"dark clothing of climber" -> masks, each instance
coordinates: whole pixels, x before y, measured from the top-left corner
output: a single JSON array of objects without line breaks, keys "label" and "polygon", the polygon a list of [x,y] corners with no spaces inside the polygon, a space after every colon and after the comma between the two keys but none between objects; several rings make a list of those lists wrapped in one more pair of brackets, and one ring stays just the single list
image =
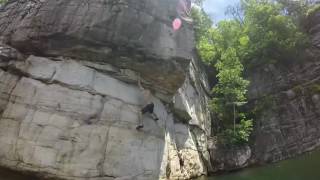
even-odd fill
[{"label": "dark clothing of climber", "polygon": [[154,109],[154,104],[153,103],[149,103],[151,104],[147,104],[143,109],[142,107],[141,113],[143,114],[148,113],[152,114]]},{"label": "dark clothing of climber", "polygon": [[154,120],[157,121],[158,119],[154,112],[154,104],[151,100],[151,92],[148,90],[143,88],[140,81],[140,77],[139,76],[138,84],[142,92],[143,96],[143,102],[144,106],[139,114],[139,125],[135,128],[138,130],[142,129],[144,127],[143,122],[143,118],[142,116],[147,113],[149,113]]}]

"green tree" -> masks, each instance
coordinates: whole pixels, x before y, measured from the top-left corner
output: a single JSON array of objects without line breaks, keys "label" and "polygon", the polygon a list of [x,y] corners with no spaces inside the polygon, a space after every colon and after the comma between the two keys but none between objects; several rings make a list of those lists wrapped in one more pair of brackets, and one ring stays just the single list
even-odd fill
[{"label": "green tree", "polygon": [[196,42],[197,42],[196,47],[200,56],[201,56],[201,59],[209,64],[213,58],[213,53],[212,55],[213,50],[212,48],[213,42],[212,42],[210,37],[212,29],[213,24],[209,16],[205,13],[203,9],[199,7],[193,7],[192,10],[192,16],[193,18]]},{"label": "green tree", "polygon": [[316,4],[320,2],[317,0],[279,0],[275,0],[282,5],[283,9],[285,14],[289,15],[295,19],[297,23],[301,24],[305,19],[306,21],[306,16],[309,10],[313,8]]},{"label": "green tree", "polygon": [[[297,18],[300,13],[295,14],[293,11],[293,5],[287,4],[285,0],[242,0],[237,7],[229,8],[229,13],[233,14],[233,19],[222,21],[213,26],[212,22],[202,9],[194,9],[192,14],[194,19],[195,36],[197,41],[197,49],[200,56],[203,61],[217,70],[217,77],[218,82],[212,90],[213,98],[211,102],[212,110],[223,123],[224,130],[221,134],[228,135],[232,131],[232,136],[230,142],[246,142],[251,131],[252,120],[246,120],[245,116],[239,116],[244,113],[237,110],[236,114],[237,118],[240,123],[236,125],[236,133],[231,128],[233,116],[231,102],[246,101],[246,94],[249,81],[245,80],[243,73],[246,69],[248,71],[257,66],[263,66],[269,64],[284,64],[295,60],[299,60],[299,55],[308,45],[308,39],[306,35],[300,27]],[[296,5],[301,8],[301,13],[305,12],[303,4]]]},{"label": "green tree", "polygon": [[235,48],[229,48],[223,52],[220,60],[216,64],[215,66],[218,72],[217,77],[219,81],[217,85],[212,89],[214,97],[212,101],[212,107],[214,111],[218,116],[222,120],[226,122],[231,122],[233,114],[232,111],[234,107],[231,106],[233,102],[241,102],[246,101],[246,97],[247,87],[249,85],[249,81],[243,79],[242,74],[244,69],[236,52]]},{"label": "green tree", "polygon": [[[295,18],[287,14],[284,14],[283,6],[279,3],[266,0],[242,0],[236,11],[234,11],[234,19],[219,22],[216,27],[212,27],[210,23],[202,19],[200,25],[196,24],[198,23],[199,16],[195,16],[196,29],[197,48],[201,58],[208,64],[214,64],[221,55],[221,51],[226,50],[226,47],[231,47],[235,48],[239,57],[241,62],[244,63],[247,68],[258,65],[290,61],[299,58],[299,51],[308,46],[308,38],[295,21]],[[203,24],[210,24],[210,29]],[[201,17],[205,17],[205,15],[201,15]]]},{"label": "green tree", "polygon": [[244,33],[248,36],[250,40],[248,48],[245,55],[242,59],[243,62],[248,65],[261,65],[270,63],[285,62],[292,60],[296,60],[299,54],[298,52],[303,49],[308,45],[308,39],[307,37],[294,21],[294,17],[284,14],[281,4],[268,1],[256,0],[247,0],[242,2],[242,6],[244,13],[245,22],[243,28]]},{"label": "green tree", "polygon": [[0,0],[0,5],[1,5],[7,2],[9,0]]},{"label": "green tree", "polygon": [[201,7],[203,4],[204,0],[193,0],[193,4],[194,3],[199,6]]},{"label": "green tree", "polygon": [[225,145],[241,145],[246,144],[249,140],[250,135],[253,130],[253,125],[252,120],[247,120],[245,116],[243,116],[241,121],[240,122],[240,123],[235,126],[235,131],[234,131],[231,129],[227,129],[222,132],[219,134],[221,143]]}]

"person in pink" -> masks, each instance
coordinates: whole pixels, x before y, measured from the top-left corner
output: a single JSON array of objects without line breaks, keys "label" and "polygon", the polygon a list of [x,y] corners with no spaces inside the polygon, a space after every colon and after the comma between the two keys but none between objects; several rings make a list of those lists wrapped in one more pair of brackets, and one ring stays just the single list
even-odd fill
[{"label": "person in pink", "polygon": [[179,0],[176,8],[178,17],[173,20],[172,25],[174,31],[175,31],[179,30],[182,25],[182,20],[186,21],[184,22],[192,23],[191,12],[191,7],[192,5],[191,0]]}]

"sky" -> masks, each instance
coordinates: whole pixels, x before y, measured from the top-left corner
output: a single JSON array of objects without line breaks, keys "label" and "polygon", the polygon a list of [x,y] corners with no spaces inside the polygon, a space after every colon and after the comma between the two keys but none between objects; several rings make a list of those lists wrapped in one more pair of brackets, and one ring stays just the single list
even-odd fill
[{"label": "sky", "polygon": [[228,19],[228,18],[225,14],[225,12],[226,8],[230,5],[234,5],[240,1],[238,0],[205,0],[205,1],[203,5],[205,10],[210,16],[213,20],[215,24],[217,22],[224,19]]}]

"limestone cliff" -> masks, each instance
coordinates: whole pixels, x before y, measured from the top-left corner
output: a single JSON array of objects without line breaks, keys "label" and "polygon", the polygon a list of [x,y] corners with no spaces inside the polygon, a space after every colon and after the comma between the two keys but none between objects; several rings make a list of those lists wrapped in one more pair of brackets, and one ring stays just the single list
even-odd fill
[{"label": "limestone cliff", "polygon": [[131,69],[138,71],[149,81],[154,81],[153,85],[160,89],[171,90],[172,93],[181,86],[184,79],[184,72],[188,69],[189,61],[192,57],[192,50],[194,45],[192,32],[192,28],[187,24],[177,33],[172,31],[171,25],[172,19],[176,17],[176,9],[177,1],[167,0],[156,1],[154,0],[141,0],[137,1],[121,0],[60,0],[56,1],[42,0],[19,0],[17,1],[9,1],[0,16],[1,20],[0,31],[4,41],[23,52],[51,56],[64,56],[108,63],[123,68],[131,67]]},{"label": "limestone cliff", "polygon": [[266,67],[258,68],[249,75],[251,83],[249,94],[251,101],[256,108],[255,111],[259,118],[255,120],[255,131],[253,139],[253,162],[273,162],[292,157],[307,151],[310,151],[320,146],[320,79],[319,81],[320,70],[320,11],[308,19],[309,32],[311,36],[312,46],[305,54],[302,62],[290,62],[285,67],[270,65]]},{"label": "limestone cliff", "polygon": [[[123,0],[119,1],[109,0],[11,0],[0,11],[0,35],[2,42],[0,48],[0,166],[20,171],[33,172],[38,175],[48,177],[78,180],[84,179],[97,180],[122,179],[185,179],[206,174],[210,165],[207,147],[207,138],[210,134],[210,114],[207,108],[208,97],[206,93],[209,89],[206,76],[201,69],[201,65],[193,55],[193,31],[189,25],[185,25],[177,32],[172,31],[171,22],[175,15],[175,6],[177,2],[173,0],[141,0],[137,1]],[[145,126],[142,131],[137,131],[138,116],[141,106],[141,93],[136,85],[139,73],[143,79],[143,85],[152,90],[156,113],[160,120],[156,122],[146,115],[143,119]]]}]

